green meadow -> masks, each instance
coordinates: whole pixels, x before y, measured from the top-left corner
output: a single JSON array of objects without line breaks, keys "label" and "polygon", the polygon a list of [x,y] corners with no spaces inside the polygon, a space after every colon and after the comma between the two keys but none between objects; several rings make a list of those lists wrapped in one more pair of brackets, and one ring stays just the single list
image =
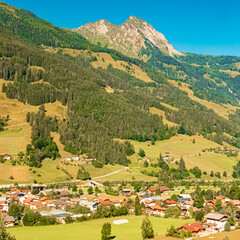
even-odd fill
[{"label": "green meadow", "polygon": [[[60,240],[94,240],[101,239],[101,228],[103,223],[107,222],[111,223],[115,220],[122,219],[126,219],[130,222],[124,224],[118,225],[112,224],[112,236],[116,236],[115,240],[138,240],[142,239],[141,234],[141,223],[144,217],[145,216],[124,216],[126,217],[121,217],[105,219],[100,219],[88,221],[80,223],[73,224],[59,225],[48,226],[34,227],[19,227],[7,229],[16,236],[17,240],[51,240],[55,239]],[[192,218],[188,220],[173,219],[169,219],[154,217],[150,217],[156,235],[165,235],[167,229],[171,227],[171,225],[175,226],[179,226],[184,224],[193,222]]]}]

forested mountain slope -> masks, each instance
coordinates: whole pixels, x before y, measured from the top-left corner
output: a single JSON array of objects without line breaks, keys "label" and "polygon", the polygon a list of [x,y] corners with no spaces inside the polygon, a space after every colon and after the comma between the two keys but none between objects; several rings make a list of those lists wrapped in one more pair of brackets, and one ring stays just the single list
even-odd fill
[{"label": "forested mountain slope", "polygon": [[[213,63],[203,55],[204,60],[199,59],[197,63],[193,66],[191,55],[179,56],[177,60],[160,52],[159,48],[151,46],[151,57],[147,63],[140,60],[127,57],[117,51],[93,45],[80,35],[69,30],[58,28],[28,12],[0,3],[0,78],[10,81],[3,85],[2,90],[8,98],[41,107],[38,113],[29,113],[26,119],[32,127],[32,144],[27,147],[28,160],[30,165],[41,166],[41,162],[48,157],[55,158],[59,156],[57,147],[52,138],[50,133],[54,131],[60,133],[61,142],[65,145],[65,149],[73,154],[86,153],[105,164],[110,163],[128,164],[127,156],[135,152],[131,144],[114,141],[115,138],[130,139],[141,141],[151,140],[153,144],[157,140],[167,139],[178,133],[191,135],[198,133],[221,144],[225,141],[240,148],[239,130],[240,114],[234,111],[229,115],[229,119],[223,118],[213,111],[202,104],[190,98],[187,93],[180,89],[181,82],[189,83],[194,92],[199,91],[199,96],[205,98],[200,93],[205,93],[209,95],[209,100],[219,101],[238,105],[237,96],[228,90],[226,84],[234,84],[229,80],[223,80],[223,86],[214,85],[206,86],[201,74],[209,68],[209,75],[215,73],[217,66],[223,66],[227,58],[220,62],[220,57]],[[52,118],[45,114],[44,104],[59,101],[69,110],[65,119]],[[109,54],[113,57],[112,63],[105,68],[99,67],[100,61],[105,62],[104,58],[99,57],[102,52]],[[170,127],[163,123],[161,115],[149,113],[152,108],[160,110],[164,113],[167,120],[175,123],[174,127]],[[145,81],[133,73],[138,66],[151,81]],[[238,58],[230,58],[229,63],[226,67],[237,63]],[[180,83],[176,86],[167,80],[171,77]],[[229,76],[227,72],[217,71],[221,74]],[[114,61],[124,68],[115,67]],[[66,47],[72,48],[73,55],[70,50],[66,51]],[[76,54],[73,49],[81,50]],[[201,82],[204,86],[197,88]],[[105,90],[110,87],[111,92]],[[51,47],[53,51],[47,51]],[[216,99],[211,96],[217,95]],[[120,64],[117,60],[121,60]]]}]

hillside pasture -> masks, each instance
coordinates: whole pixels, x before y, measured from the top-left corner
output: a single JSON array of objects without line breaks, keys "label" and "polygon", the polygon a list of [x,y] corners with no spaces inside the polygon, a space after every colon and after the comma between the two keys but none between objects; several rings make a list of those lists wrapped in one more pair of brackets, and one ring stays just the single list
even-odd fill
[{"label": "hillside pasture", "polygon": [[207,171],[208,175],[212,171],[216,172],[220,172],[222,177],[222,172],[226,171],[230,177],[233,171],[233,166],[236,165],[239,158],[231,157],[227,157],[226,155],[214,153],[210,153],[208,154],[203,154],[200,156],[196,155],[198,156],[184,158],[186,165],[187,168],[192,168],[196,166],[197,166],[203,171]]},{"label": "hillside pasture", "polygon": [[[12,166],[10,162],[6,162],[4,163],[0,163],[0,182],[3,183],[8,183],[23,182],[27,182],[31,181],[31,176],[28,170],[28,166]],[[11,175],[14,179],[13,180],[9,180]]]},{"label": "hillside pasture", "polygon": [[[202,153],[202,150],[206,148],[214,148],[219,146],[221,146],[216,143],[212,141],[206,139],[201,136],[195,135],[195,136],[180,135],[176,136],[175,136],[168,140],[158,141],[155,142],[155,145],[151,145],[150,141],[143,142],[139,142],[130,140],[131,143],[135,148],[136,155],[138,153],[140,148],[142,148],[145,152],[147,157],[151,159],[156,160],[159,158],[160,153],[165,154],[165,152],[169,152],[170,157],[174,157],[174,159],[178,159],[182,156],[185,157],[189,156],[193,156],[196,154]],[[195,140],[195,144],[193,143],[193,139]],[[138,155],[137,158],[141,158]]]}]

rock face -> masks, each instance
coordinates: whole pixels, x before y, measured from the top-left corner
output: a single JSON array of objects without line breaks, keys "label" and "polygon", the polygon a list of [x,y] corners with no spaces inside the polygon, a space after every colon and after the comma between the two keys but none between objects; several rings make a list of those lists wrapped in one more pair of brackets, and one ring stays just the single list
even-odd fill
[{"label": "rock face", "polygon": [[115,25],[105,20],[101,20],[93,23],[89,23],[85,25],[73,30],[81,34],[91,42],[94,44],[101,44],[102,47],[106,46],[108,48],[117,50],[122,53],[128,56],[143,59],[148,57],[146,54],[148,46],[157,47],[163,54],[171,56],[177,55],[181,55],[181,53],[174,49],[172,45],[167,41],[163,34],[155,30],[154,27],[149,24],[145,21],[134,16],[130,16],[128,20],[124,23],[120,25]]}]

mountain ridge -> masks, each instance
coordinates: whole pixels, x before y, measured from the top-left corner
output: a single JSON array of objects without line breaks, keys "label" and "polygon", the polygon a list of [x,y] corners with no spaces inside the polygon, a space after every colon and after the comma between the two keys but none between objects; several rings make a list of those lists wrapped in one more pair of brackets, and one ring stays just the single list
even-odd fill
[{"label": "mountain ridge", "polygon": [[173,47],[167,40],[163,34],[155,30],[153,26],[148,23],[144,20],[134,16],[130,16],[127,21],[119,25],[115,25],[108,21],[103,19],[96,22],[88,23],[84,25],[72,30],[73,31],[79,33],[87,39],[94,44],[99,44],[99,43],[103,46],[114,49],[130,57],[135,57],[139,59],[146,59],[150,56],[143,54],[143,50],[146,50],[148,47],[146,41],[152,45],[157,47],[163,54],[174,57],[176,55],[180,56],[184,55],[173,48]]}]

